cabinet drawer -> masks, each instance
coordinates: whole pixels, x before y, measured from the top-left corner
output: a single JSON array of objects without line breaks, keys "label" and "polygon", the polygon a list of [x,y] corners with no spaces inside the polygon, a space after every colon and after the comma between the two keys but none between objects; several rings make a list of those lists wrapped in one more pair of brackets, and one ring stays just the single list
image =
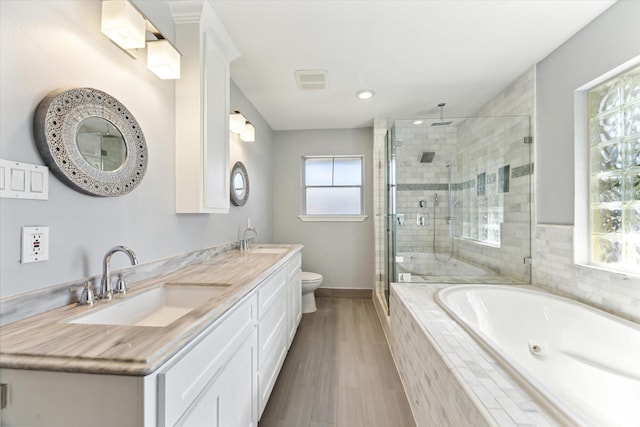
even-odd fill
[{"label": "cabinet drawer", "polygon": [[276,298],[280,298],[277,294],[284,288],[285,280],[283,269],[280,269],[270,276],[259,286],[258,293],[258,318],[262,319],[264,315],[268,312],[271,306],[274,305]]},{"label": "cabinet drawer", "polygon": [[160,426],[173,426],[183,413],[196,398],[210,380],[220,374],[229,360],[250,335],[254,329],[254,317],[256,301],[255,293],[248,300],[241,304],[230,313],[226,314],[212,329],[203,339],[180,357],[165,367],[158,375],[158,418]]},{"label": "cabinet drawer", "polygon": [[295,257],[288,262],[285,267],[287,281],[288,281],[296,274],[301,270],[301,255],[298,253]]},{"label": "cabinet drawer", "polygon": [[273,353],[275,347],[283,346],[282,339],[286,330],[287,321],[286,312],[286,297],[285,288],[283,287],[280,292],[276,293],[273,303],[271,307],[260,321],[258,328],[258,352],[259,356],[258,369],[262,368],[266,359]]},{"label": "cabinet drawer", "polygon": [[262,414],[272,391],[287,353],[287,349],[285,345],[285,328],[281,328],[277,333],[277,336],[276,340],[277,344],[271,353],[267,356],[258,372],[258,385],[259,395],[258,399],[259,409],[259,419]]}]

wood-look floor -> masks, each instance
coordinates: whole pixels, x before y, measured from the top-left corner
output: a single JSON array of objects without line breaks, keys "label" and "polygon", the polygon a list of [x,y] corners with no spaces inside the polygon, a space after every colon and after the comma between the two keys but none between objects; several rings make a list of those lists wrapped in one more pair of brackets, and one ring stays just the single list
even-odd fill
[{"label": "wood-look floor", "polygon": [[416,427],[410,408],[381,327],[371,300],[340,298],[317,298],[318,311],[303,316],[295,338],[258,427]]}]

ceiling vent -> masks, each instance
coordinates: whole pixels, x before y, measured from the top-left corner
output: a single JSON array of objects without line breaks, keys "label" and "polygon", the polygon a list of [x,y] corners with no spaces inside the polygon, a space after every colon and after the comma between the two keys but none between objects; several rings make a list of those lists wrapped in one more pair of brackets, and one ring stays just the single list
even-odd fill
[{"label": "ceiling vent", "polygon": [[327,71],[325,70],[296,70],[294,74],[295,74],[296,82],[299,88],[304,91],[311,90],[325,90],[328,88]]}]

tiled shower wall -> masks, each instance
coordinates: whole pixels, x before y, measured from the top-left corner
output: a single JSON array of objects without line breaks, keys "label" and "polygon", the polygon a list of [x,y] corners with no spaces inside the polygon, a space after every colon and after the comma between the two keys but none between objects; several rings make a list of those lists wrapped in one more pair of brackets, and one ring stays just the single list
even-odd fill
[{"label": "tiled shower wall", "polygon": [[[498,274],[528,283],[530,279],[530,267],[524,263],[525,257],[530,257],[531,183],[532,164],[530,158],[531,146],[525,144],[524,137],[531,135],[530,117],[533,113],[534,97],[534,68],[519,78],[478,113],[479,118],[467,119],[452,126],[433,127],[412,125],[411,121],[397,121],[395,127],[397,194],[397,212],[405,222],[397,227],[397,251],[431,253],[436,252],[446,257],[451,249],[450,226],[448,222],[448,169],[445,164],[452,161],[455,235],[469,238],[456,238],[454,243],[456,258],[492,269]],[[498,168],[509,165],[509,192],[498,192]],[[477,197],[477,175],[485,172],[487,196]],[[426,151],[436,152],[432,163],[420,163],[421,154]],[[423,225],[418,224],[417,215],[425,215],[426,220]],[[426,201],[426,208],[419,207],[420,200]],[[434,207],[436,193],[439,203]]]},{"label": "tiled shower wall", "polygon": [[[458,258],[488,267],[502,275],[529,283],[531,267],[523,262],[525,258],[531,255],[531,220],[533,213],[532,181],[533,163],[531,156],[531,146],[524,143],[523,136],[532,136],[535,145],[534,128],[529,124],[533,122],[535,96],[535,68],[532,67],[498,95],[477,113],[478,116],[496,117],[484,123],[494,125],[495,129],[481,131],[481,135],[500,135],[496,138],[486,138],[468,150],[462,150],[462,158],[457,161],[462,165],[490,164],[488,160],[478,161],[466,161],[465,156],[474,159],[490,158],[491,153],[498,156],[502,165],[510,165],[510,176],[509,191],[495,196],[503,198],[500,226],[500,247],[485,245],[463,239],[456,240]],[[476,138],[480,130],[472,121],[460,128],[459,137],[463,148]],[[489,231],[494,224],[490,223],[491,216],[488,214]],[[466,171],[466,177],[473,176],[473,171]],[[495,164],[491,173],[495,173],[499,165]],[[491,169],[486,169],[487,181]],[[462,226],[462,221],[458,221],[458,227]],[[500,141],[496,146],[492,141]]]},{"label": "tiled shower wall", "polygon": [[[448,213],[448,170],[444,163],[454,161],[458,150],[457,127],[453,126],[430,127],[427,123],[416,127],[410,121],[396,122],[395,132],[396,158],[396,210],[403,224],[396,224],[396,233],[397,253],[412,252],[433,253],[434,227],[436,253],[449,253],[451,245],[449,226],[446,220]],[[434,152],[435,155],[431,163],[420,163],[422,152]],[[418,215],[425,215],[424,225],[418,224]],[[420,200],[424,201],[425,207],[420,207]],[[438,198],[437,207],[435,203],[436,194]]]}]

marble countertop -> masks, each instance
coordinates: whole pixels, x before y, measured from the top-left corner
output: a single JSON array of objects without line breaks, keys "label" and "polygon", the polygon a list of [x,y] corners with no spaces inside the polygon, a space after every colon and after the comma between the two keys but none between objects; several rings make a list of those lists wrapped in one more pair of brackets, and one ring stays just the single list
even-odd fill
[{"label": "marble countertop", "polygon": [[72,304],[13,323],[0,327],[0,368],[8,368],[141,376],[150,374],[197,336],[256,287],[260,283],[302,249],[301,245],[261,245],[257,247],[279,247],[288,249],[281,253],[265,253],[228,251],[199,264],[195,264],[131,285],[127,295],[115,298],[127,298],[143,292],[162,283],[220,283],[231,284],[219,294],[168,325],[161,327],[67,323],[71,319],[112,303],[99,301],[92,307]]}]

